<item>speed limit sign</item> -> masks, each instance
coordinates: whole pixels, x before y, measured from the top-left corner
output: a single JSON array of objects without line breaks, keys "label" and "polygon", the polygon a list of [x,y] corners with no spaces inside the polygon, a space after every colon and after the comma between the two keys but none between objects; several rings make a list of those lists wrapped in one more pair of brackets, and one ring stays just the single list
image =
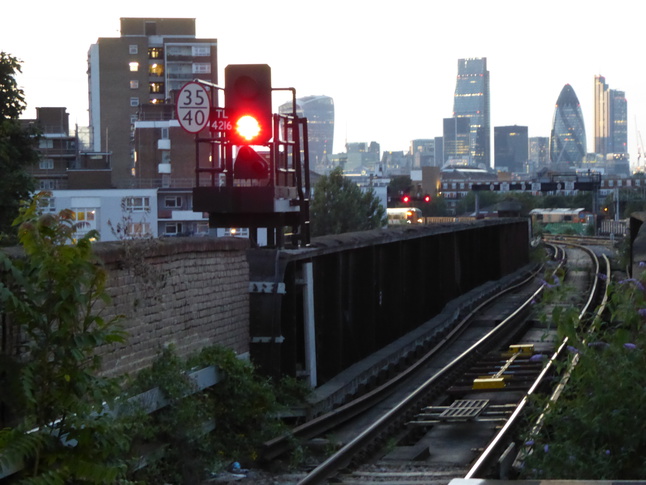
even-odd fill
[{"label": "speed limit sign", "polygon": [[209,120],[210,104],[208,92],[204,86],[196,82],[187,82],[181,89],[177,97],[176,114],[181,127],[186,131],[190,133],[197,133],[203,129],[207,124]]}]

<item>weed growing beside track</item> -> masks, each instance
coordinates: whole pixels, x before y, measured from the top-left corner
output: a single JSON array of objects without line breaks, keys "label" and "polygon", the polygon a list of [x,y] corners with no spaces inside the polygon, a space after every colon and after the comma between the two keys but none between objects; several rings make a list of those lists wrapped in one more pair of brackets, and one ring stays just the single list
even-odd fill
[{"label": "weed growing beside track", "polygon": [[[570,358],[577,354],[578,362],[565,390],[558,400],[550,404],[539,435],[527,435],[526,444],[531,451],[524,461],[520,479],[580,479],[633,480],[646,478],[646,407],[642,405],[646,400],[646,305],[645,290],[646,272],[638,277],[610,282],[608,311],[593,331],[584,336],[577,330],[578,320],[573,312],[562,312],[554,317],[560,334],[568,337]],[[538,412],[542,412],[547,400],[536,403]]]}]

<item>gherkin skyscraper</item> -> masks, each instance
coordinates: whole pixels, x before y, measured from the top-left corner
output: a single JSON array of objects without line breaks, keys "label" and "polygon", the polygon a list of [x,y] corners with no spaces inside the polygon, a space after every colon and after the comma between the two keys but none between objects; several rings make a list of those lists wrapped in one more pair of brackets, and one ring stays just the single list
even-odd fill
[{"label": "gherkin skyscraper", "polygon": [[567,83],[563,88],[556,103],[552,130],[550,140],[550,160],[553,165],[570,166],[574,167],[582,162],[586,154],[586,136],[584,123],[579,101],[572,87]]}]

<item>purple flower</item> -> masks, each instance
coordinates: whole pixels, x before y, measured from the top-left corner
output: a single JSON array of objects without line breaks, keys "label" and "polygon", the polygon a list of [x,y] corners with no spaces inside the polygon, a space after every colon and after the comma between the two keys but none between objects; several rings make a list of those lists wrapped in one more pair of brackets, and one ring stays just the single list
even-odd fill
[{"label": "purple flower", "polygon": [[625,349],[633,350],[637,349],[637,346],[633,343],[624,343],[623,345]]},{"label": "purple flower", "polygon": [[531,439],[529,441],[528,439],[525,443],[526,446],[533,446],[535,443],[535,441]]},{"label": "purple flower", "polygon": [[638,310],[638,314],[642,317],[646,317],[646,308],[643,308]]},{"label": "purple flower", "polygon": [[547,357],[543,354],[535,354],[531,356],[529,360],[531,362],[538,362],[542,361]]},{"label": "purple flower", "polygon": [[640,261],[638,265],[640,267],[646,267],[646,262],[642,261]]},{"label": "purple flower", "polygon": [[605,455],[610,455],[611,453],[612,452],[608,449],[605,450]]},{"label": "purple flower", "polygon": [[567,350],[571,353],[579,353],[579,350],[575,347],[571,346],[567,346]]},{"label": "purple flower", "polygon": [[644,291],[645,289],[642,283],[638,280],[634,278],[630,278],[628,279],[621,280],[617,283],[622,284],[633,283],[640,291]]},{"label": "purple flower", "polygon": [[544,448],[544,452],[546,453],[549,452],[549,445],[547,444],[545,444],[543,450]]},{"label": "purple flower", "polygon": [[605,281],[607,280],[607,275],[602,273],[597,273],[597,276],[600,280]]}]

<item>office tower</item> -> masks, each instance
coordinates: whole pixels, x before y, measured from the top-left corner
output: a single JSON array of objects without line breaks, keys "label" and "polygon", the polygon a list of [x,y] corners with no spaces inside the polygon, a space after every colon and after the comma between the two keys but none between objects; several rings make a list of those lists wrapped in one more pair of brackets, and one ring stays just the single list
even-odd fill
[{"label": "office tower", "polygon": [[604,155],[608,153],[607,147],[608,143],[609,135],[609,89],[603,76],[595,76],[594,85],[594,152],[598,154]]},{"label": "office tower", "polygon": [[494,127],[494,150],[495,168],[500,171],[504,171],[516,173],[528,173],[527,166],[529,153],[528,138],[528,127],[524,126],[502,126],[500,127]]},{"label": "office tower", "polygon": [[[332,97],[320,95],[321,96],[308,96],[296,99],[297,108],[296,111],[297,116],[306,118],[308,123],[308,137],[310,165],[313,169],[317,167],[322,168],[330,164],[330,160],[333,150],[334,122],[334,103]],[[279,113],[284,114],[291,114],[293,111],[292,106],[292,102],[287,102],[279,107]]]},{"label": "office tower", "polygon": [[471,164],[476,165],[484,164],[486,168],[490,168],[490,139],[491,135],[490,124],[490,99],[489,72],[487,68],[486,58],[473,58],[469,59],[459,59],[458,64],[458,72],[454,100],[453,116],[457,118],[470,118],[470,148]]},{"label": "office tower", "polygon": [[595,145],[595,153],[605,156],[611,154],[618,154],[627,153],[627,104],[624,92],[610,89],[603,76],[597,75],[594,82],[594,123]]},{"label": "office tower", "polygon": [[549,165],[549,137],[529,137],[529,153],[530,171],[536,172]]},{"label": "office tower", "polygon": [[[120,18],[121,36],[116,38],[100,38],[90,48],[88,55],[88,67],[90,122],[93,150],[97,152],[112,152],[112,184],[116,187],[137,187],[134,144],[134,128],[143,106],[172,104],[174,94],[187,82],[198,78],[205,81],[217,83],[217,41],[213,39],[196,39],[195,34],[195,19],[181,18]],[[173,109],[169,109],[166,116],[172,116]]]},{"label": "office tower", "polygon": [[586,137],[583,117],[578,99],[572,87],[567,83],[563,88],[557,100],[554,115],[552,131],[550,139],[550,159],[552,164],[559,165],[563,168],[577,166],[582,162],[586,154]]},{"label": "office tower", "polygon": [[627,123],[627,102],[624,91],[614,90],[611,89],[609,99],[610,103],[609,110],[609,134],[608,145],[609,153],[618,154],[628,154],[628,149],[627,134],[628,130]]},{"label": "office tower", "polygon": [[418,169],[424,166],[436,166],[435,157],[435,139],[416,139],[411,141],[409,152],[412,157],[412,168]]},{"label": "office tower", "polygon": [[462,117],[458,118],[445,118],[443,121],[443,160],[442,166],[446,164],[465,166],[471,165],[471,145],[470,141],[472,136],[470,119]]}]

